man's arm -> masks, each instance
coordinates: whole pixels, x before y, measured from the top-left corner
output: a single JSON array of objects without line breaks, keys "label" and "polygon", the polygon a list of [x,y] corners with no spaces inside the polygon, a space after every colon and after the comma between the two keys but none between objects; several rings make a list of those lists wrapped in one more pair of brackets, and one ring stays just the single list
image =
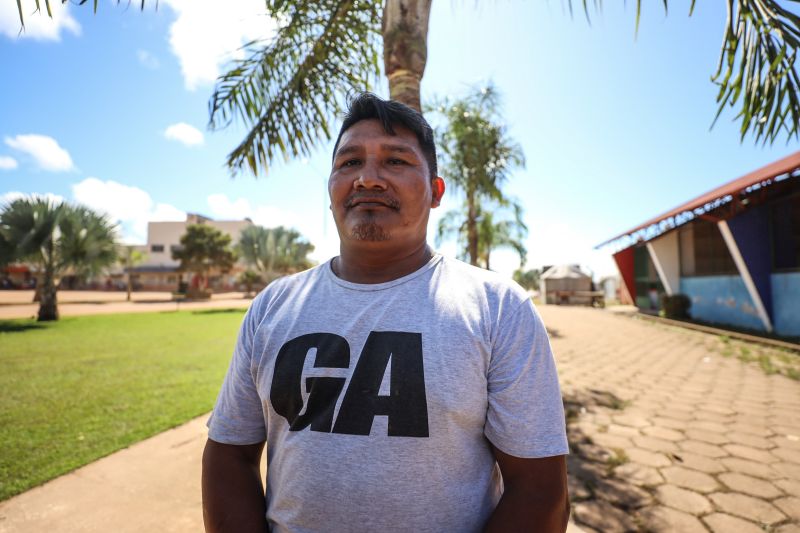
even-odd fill
[{"label": "man's arm", "polygon": [[205,530],[209,533],[264,533],[268,532],[265,498],[259,468],[264,442],[248,445],[233,445],[218,443],[208,438],[204,451],[202,462],[202,495]]},{"label": "man's arm", "polygon": [[565,455],[559,456],[531,459],[520,458],[509,455],[492,446],[492,450],[502,473],[504,490],[501,500],[491,516],[485,528],[486,533],[502,532],[507,533],[525,532],[548,533],[563,533],[566,529],[570,511],[568,493]]}]

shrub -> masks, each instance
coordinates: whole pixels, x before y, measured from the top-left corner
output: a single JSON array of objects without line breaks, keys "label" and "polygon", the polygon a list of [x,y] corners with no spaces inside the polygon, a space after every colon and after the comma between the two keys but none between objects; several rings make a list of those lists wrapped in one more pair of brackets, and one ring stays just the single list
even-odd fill
[{"label": "shrub", "polygon": [[666,295],[666,294],[661,297],[661,310],[666,318],[681,319],[689,318],[689,310],[691,306],[691,301],[689,297],[683,294]]}]

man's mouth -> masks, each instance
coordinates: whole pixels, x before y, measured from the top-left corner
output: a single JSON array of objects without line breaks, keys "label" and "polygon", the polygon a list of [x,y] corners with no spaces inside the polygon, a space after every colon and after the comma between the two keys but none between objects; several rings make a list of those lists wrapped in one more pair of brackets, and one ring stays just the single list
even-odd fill
[{"label": "man's mouth", "polygon": [[366,208],[371,207],[387,207],[395,210],[399,209],[400,206],[398,201],[390,197],[381,196],[353,195],[346,200],[344,206],[349,209],[357,206],[361,206]]}]

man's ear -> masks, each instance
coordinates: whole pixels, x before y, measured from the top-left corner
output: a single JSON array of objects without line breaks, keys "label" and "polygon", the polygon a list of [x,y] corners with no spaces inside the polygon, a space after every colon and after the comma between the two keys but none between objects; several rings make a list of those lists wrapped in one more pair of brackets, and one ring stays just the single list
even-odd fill
[{"label": "man's ear", "polygon": [[442,178],[437,176],[431,180],[432,200],[431,207],[434,208],[438,207],[440,204],[445,191],[445,183]]}]

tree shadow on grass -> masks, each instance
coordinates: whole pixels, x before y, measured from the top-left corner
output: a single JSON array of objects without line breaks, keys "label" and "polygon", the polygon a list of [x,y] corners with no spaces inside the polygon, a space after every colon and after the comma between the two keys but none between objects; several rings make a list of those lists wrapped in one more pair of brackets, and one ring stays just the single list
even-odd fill
[{"label": "tree shadow on grass", "polygon": [[641,512],[654,501],[650,492],[633,483],[629,474],[629,459],[624,449],[600,445],[585,429],[590,427],[593,433],[603,433],[603,425],[597,422],[627,407],[627,403],[610,392],[590,389],[564,395],[564,404],[570,450],[567,462],[570,497],[573,507],[572,516],[578,525],[606,533],[636,531],[647,531],[642,525]]},{"label": "tree shadow on grass", "polygon": [[246,308],[219,308],[221,309],[216,309],[196,310],[191,312],[191,314],[198,315],[225,314],[234,313],[244,313],[246,310]]},{"label": "tree shadow on grass", "polygon": [[46,326],[42,324],[34,322],[22,322],[14,320],[0,320],[0,333],[16,333],[38,329],[44,329]]}]

